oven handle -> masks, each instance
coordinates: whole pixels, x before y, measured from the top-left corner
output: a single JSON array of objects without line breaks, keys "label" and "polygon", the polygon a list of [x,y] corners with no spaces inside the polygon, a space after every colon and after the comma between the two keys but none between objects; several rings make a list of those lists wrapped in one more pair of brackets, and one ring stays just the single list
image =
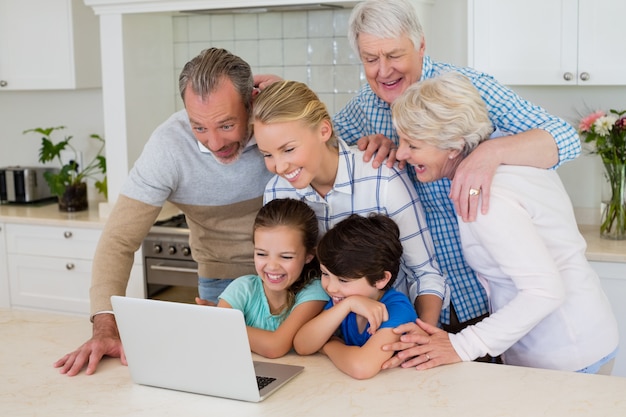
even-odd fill
[{"label": "oven handle", "polygon": [[158,265],[152,265],[151,264],[150,269],[160,271],[175,272],[190,273],[197,274],[199,269],[195,268],[189,268],[177,267]]}]

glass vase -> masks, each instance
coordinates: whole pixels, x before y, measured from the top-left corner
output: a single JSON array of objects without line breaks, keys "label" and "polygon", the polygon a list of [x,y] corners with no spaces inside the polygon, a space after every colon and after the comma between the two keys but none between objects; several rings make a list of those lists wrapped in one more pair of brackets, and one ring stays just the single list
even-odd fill
[{"label": "glass vase", "polygon": [[86,210],[88,209],[87,188],[87,184],[83,182],[75,185],[68,185],[63,195],[58,197],[59,209],[60,211],[69,212],[76,212]]},{"label": "glass vase", "polygon": [[608,198],[603,203],[603,207],[601,215],[600,234],[602,238],[617,240],[622,240],[626,239],[626,163],[614,163],[604,162],[605,174],[607,180],[608,190]]}]

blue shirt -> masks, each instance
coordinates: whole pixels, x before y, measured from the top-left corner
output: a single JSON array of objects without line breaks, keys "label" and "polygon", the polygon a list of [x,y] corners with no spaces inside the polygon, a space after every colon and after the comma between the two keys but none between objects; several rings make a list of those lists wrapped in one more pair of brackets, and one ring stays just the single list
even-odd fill
[{"label": "blue shirt", "polygon": [[[379,301],[385,305],[388,311],[389,319],[381,324],[380,329],[385,328],[394,328],[402,324],[415,321],[417,317],[415,310],[408,299],[405,295],[393,289],[389,289],[383,295]],[[345,344],[351,346],[364,346],[371,336],[367,331],[370,326],[368,322],[362,333],[358,333],[357,314],[350,312],[342,322],[339,328],[340,332]],[[332,308],[333,304],[332,299],[325,305],[325,310]]]},{"label": "blue shirt", "polygon": [[[451,301],[460,322],[488,313],[487,294],[476,278],[475,274],[463,258],[459,236],[457,219],[452,202],[448,197],[450,189],[450,180],[444,179],[429,183],[419,183],[415,178],[413,168],[409,166],[408,169],[426,214],[426,219],[434,241],[438,263],[445,275],[451,290]],[[426,55],[423,60],[422,75],[421,80],[433,78],[445,72],[456,71],[468,77],[485,101],[492,124],[504,134],[511,135],[537,128],[545,130],[553,136],[559,149],[559,163],[554,168],[566,161],[576,158],[580,153],[580,142],[576,129],[561,119],[550,115],[543,109],[523,99],[510,89],[498,83],[493,77],[470,68],[461,68],[443,63],[434,62]],[[376,134],[383,134],[398,144],[399,139],[393,125],[390,105],[379,98],[371,89],[369,84],[365,84],[356,96],[340,111],[333,117],[334,127],[337,135],[348,143],[353,145],[360,137]],[[449,323],[449,309],[443,309],[441,319],[442,323]]]},{"label": "blue shirt", "polygon": [[371,163],[364,163],[362,151],[348,147],[343,141],[338,140],[339,158],[338,167],[333,188],[322,198],[310,185],[302,189],[296,189],[285,179],[277,175],[267,183],[263,203],[279,198],[291,198],[303,201],[316,212],[321,235],[336,224],[353,213],[365,216],[370,213],[382,213],[394,220],[400,229],[400,238],[403,248],[400,271],[393,287],[405,294],[413,301],[418,295],[433,294],[443,299],[445,304],[448,300],[449,289],[435,259],[435,249],[417,193],[406,171],[384,165],[374,169]]}]

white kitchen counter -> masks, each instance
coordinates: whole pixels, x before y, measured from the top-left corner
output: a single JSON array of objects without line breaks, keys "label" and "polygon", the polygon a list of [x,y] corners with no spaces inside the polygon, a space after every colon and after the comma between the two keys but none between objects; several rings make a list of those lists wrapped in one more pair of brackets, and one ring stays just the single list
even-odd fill
[{"label": "white kitchen counter", "polygon": [[618,262],[622,262],[626,263],[626,240],[612,240],[601,238],[599,230],[600,226],[598,225],[579,225],[579,229],[584,237],[587,243],[586,257],[591,261]]},{"label": "white kitchen counter", "polygon": [[[50,226],[84,227],[95,228],[102,228],[108,218],[99,211],[99,203],[90,201],[88,210],[71,213],[59,211],[57,202],[44,202],[46,203],[24,204],[0,204],[0,222],[24,224],[36,224]],[[170,203],[166,202],[156,220],[168,218],[180,212],[175,206]],[[104,206],[109,210],[108,204]]]},{"label": "white kitchen counter", "polygon": [[[120,364],[118,359],[106,359],[94,375],[64,376],[51,366],[54,361],[82,343],[90,336],[91,326],[87,319],[39,312],[0,309],[0,368],[3,380],[0,401],[3,416],[108,416],[198,416],[217,415],[250,417],[255,416],[402,416],[406,415],[443,416],[548,416],[552,417],[603,416],[626,416],[626,378],[590,375],[479,363],[462,363],[420,372],[410,369],[396,369],[384,371],[372,379],[363,381],[354,380],[337,370],[327,358],[321,355],[302,357],[292,354],[275,361],[305,365],[305,371],[263,402],[256,404],[135,385],[131,380],[128,369]],[[199,370],[209,378],[218,377],[207,370]]]},{"label": "white kitchen counter", "polygon": [[90,201],[88,210],[70,213],[60,211],[56,202],[48,203],[35,203],[31,205],[21,204],[4,204],[0,205],[0,222],[8,223],[29,224],[35,224],[49,226],[59,226],[80,227],[101,228],[107,219],[99,216],[98,204]]}]

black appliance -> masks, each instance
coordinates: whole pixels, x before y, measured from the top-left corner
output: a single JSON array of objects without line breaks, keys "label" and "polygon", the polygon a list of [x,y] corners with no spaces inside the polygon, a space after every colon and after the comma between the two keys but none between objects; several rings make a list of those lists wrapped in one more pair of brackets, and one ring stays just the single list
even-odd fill
[{"label": "black appliance", "polygon": [[156,222],[142,243],[143,266],[145,289],[147,297],[165,299],[159,295],[175,287],[185,287],[191,290],[193,288],[197,293],[198,279],[198,265],[192,258],[189,243],[189,230],[183,213],[167,219]]}]

